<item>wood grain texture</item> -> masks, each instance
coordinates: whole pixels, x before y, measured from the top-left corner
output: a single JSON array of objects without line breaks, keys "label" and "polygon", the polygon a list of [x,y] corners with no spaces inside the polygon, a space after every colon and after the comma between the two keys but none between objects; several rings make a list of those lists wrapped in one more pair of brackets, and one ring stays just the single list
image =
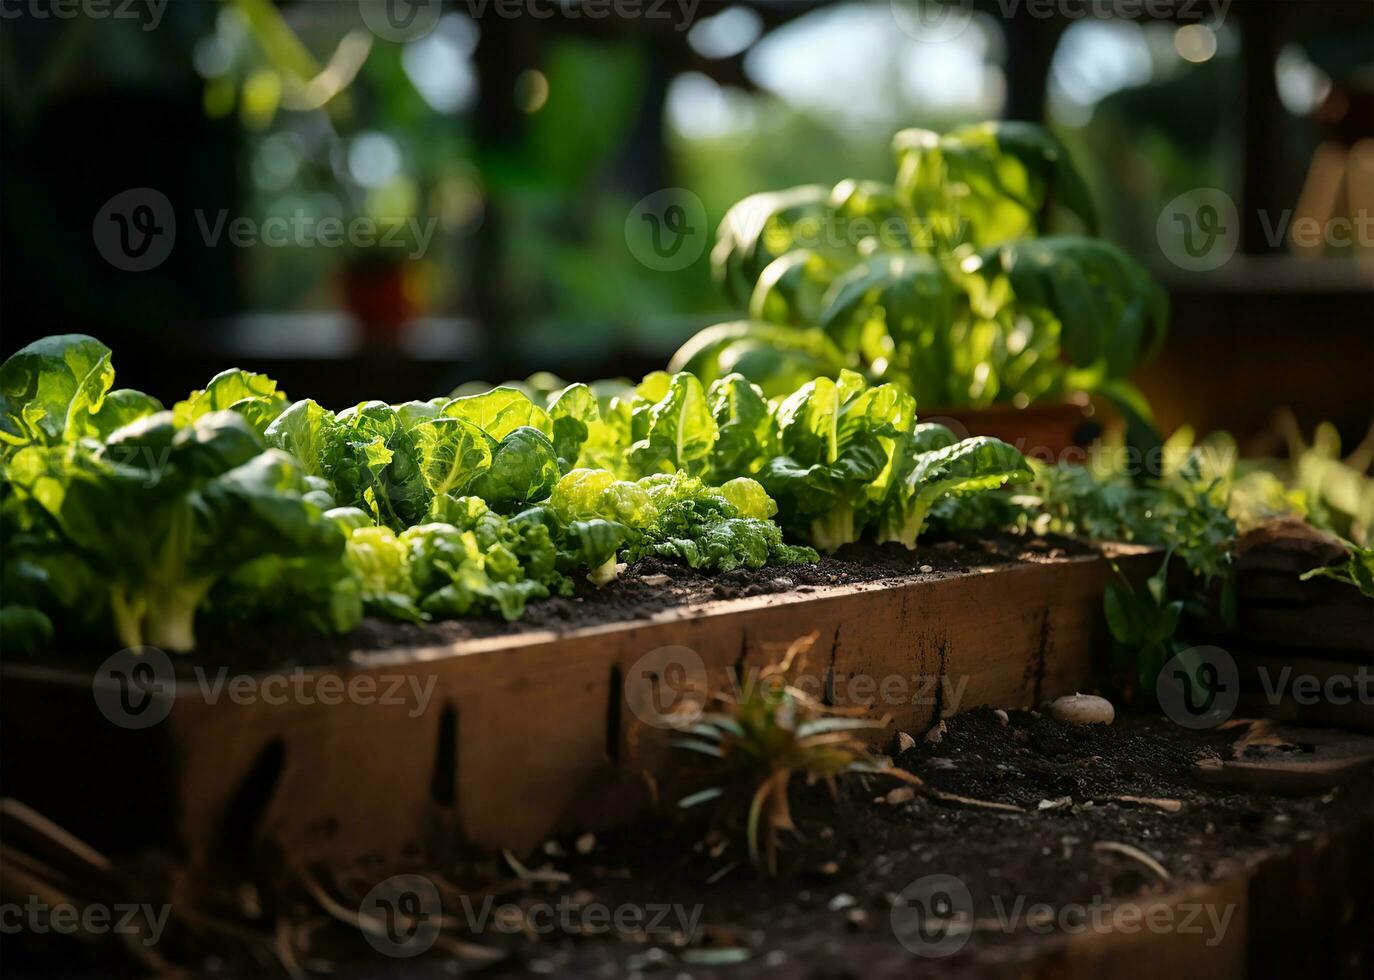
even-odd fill
[{"label": "wood grain texture", "polygon": [[[1104,663],[1107,635],[1100,617],[1102,591],[1112,569],[1102,557],[1086,556],[973,569],[967,572],[716,602],[666,611],[635,622],[355,655],[352,667],[308,672],[311,681],[337,691],[370,683],[374,701],[393,684],[405,682],[397,704],[291,698],[238,703],[179,682],[173,711],[156,730],[129,733],[96,713],[83,675],[7,666],[3,673],[4,726],[10,745],[27,745],[28,765],[7,767],[5,791],[107,846],[120,846],[168,829],[197,866],[245,862],[265,843],[303,863],[427,857],[464,843],[525,853],[557,830],[602,827],[634,817],[671,778],[674,766],[666,731],[632,710],[633,698],[665,680],[644,668],[671,646],[692,651],[711,686],[723,685],[779,656],[797,636],[816,633],[805,670],[816,685],[905,731],[921,732],[945,714],[980,705],[1020,707],[1084,687]],[[1113,556],[1128,575],[1141,579],[1155,570],[1159,556],[1144,549],[1114,549]],[[108,799],[124,821],[82,819],[80,799]],[[79,797],[59,789],[58,783],[84,787]],[[102,747],[90,757],[75,749],[87,743]]]}]

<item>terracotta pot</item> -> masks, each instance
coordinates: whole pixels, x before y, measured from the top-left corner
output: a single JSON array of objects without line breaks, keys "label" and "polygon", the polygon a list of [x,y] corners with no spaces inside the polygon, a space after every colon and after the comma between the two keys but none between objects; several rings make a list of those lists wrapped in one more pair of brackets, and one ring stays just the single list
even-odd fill
[{"label": "terracotta pot", "polygon": [[345,268],[343,275],[344,302],[347,308],[361,323],[363,344],[367,349],[388,350],[397,348],[403,325],[418,313],[407,291],[406,268],[402,263],[356,263]]},{"label": "terracotta pot", "polygon": [[1047,461],[1058,461],[1065,458],[1066,451],[1086,447],[1100,432],[1100,426],[1093,417],[1093,407],[1085,396],[1077,396],[1070,400],[1033,404],[1024,408],[1002,405],[979,409],[918,409],[919,420],[923,422],[939,422],[950,427],[958,434],[961,430],[971,436],[992,436],[1013,445],[1027,455]]}]

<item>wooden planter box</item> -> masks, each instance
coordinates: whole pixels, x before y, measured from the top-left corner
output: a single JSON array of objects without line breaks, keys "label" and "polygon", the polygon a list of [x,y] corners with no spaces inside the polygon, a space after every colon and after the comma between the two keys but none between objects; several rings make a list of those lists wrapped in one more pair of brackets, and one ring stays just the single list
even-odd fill
[{"label": "wooden planter box", "polygon": [[[450,851],[461,842],[525,853],[559,830],[605,827],[640,813],[671,777],[674,761],[665,730],[645,722],[641,702],[656,688],[665,646],[693,651],[714,686],[775,658],[803,633],[818,634],[806,668],[818,685],[851,703],[872,699],[868,712],[918,734],[943,714],[981,705],[1020,707],[1086,687],[1104,662],[1107,640],[1100,599],[1111,569],[1106,558],[1090,555],[974,568],[964,572],[712,602],[664,611],[646,619],[558,632],[542,632],[353,655],[351,666],[285,675],[312,691],[311,698],[280,697],[262,674],[241,681],[258,696],[232,700],[232,679],[178,682],[169,715],[156,726],[136,731],[113,724],[96,707],[90,674],[29,666],[3,669],[4,794],[21,800],[94,844],[115,853],[173,841],[195,867],[244,865],[269,844],[302,862],[408,858]],[[1116,547],[1110,553],[1129,576],[1142,579],[1158,567],[1157,553]],[[324,694],[370,684],[370,703]],[[413,683],[430,692],[425,700],[405,695]],[[373,703],[390,689],[402,703]]]}]

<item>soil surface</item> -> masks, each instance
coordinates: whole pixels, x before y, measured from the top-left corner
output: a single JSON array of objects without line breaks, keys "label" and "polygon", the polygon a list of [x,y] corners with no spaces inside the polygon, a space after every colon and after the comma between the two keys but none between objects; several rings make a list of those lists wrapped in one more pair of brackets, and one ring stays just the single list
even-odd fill
[{"label": "soil surface", "polygon": [[[937,790],[977,800],[1017,806],[1017,813],[933,799],[918,790],[911,800],[889,805],[885,797],[903,784],[870,776],[852,781],[836,803],[820,787],[792,791],[797,836],[785,839],[777,879],[756,872],[737,841],[715,855],[704,845],[701,826],[650,823],[597,840],[591,852],[579,856],[575,840],[551,847],[550,865],[571,875],[570,883],[517,899],[531,908],[565,896],[581,907],[667,906],[700,913],[699,925],[689,935],[614,934],[593,940],[559,934],[518,941],[500,937],[511,959],[491,970],[495,976],[634,977],[660,970],[662,976],[851,978],[1017,974],[1026,962],[1115,903],[1228,877],[1248,864],[1306,841],[1358,828],[1368,838],[1372,811],[1368,785],[1297,799],[1212,790],[1196,784],[1189,769],[1198,756],[1226,756],[1240,731],[1193,732],[1156,717],[1128,716],[1109,726],[1069,726],[1032,711],[1010,712],[1007,725],[991,710],[980,709],[948,719],[939,743],[921,740],[893,760]],[[971,934],[917,933],[919,910],[950,907],[974,923]],[[1224,908],[1196,909],[1194,925],[1208,937],[1239,927]],[[1145,854],[1143,861],[1102,844],[1124,844]],[[1152,860],[1170,877],[1166,883],[1147,861]]]},{"label": "soil surface", "polygon": [[[234,893],[269,922],[225,935],[262,937],[257,963],[213,934],[215,952],[190,961],[195,975],[229,977],[282,975],[271,955],[271,910],[285,908],[306,948],[295,955],[337,977],[393,979],[455,976],[605,978],[857,978],[931,976],[1015,976],[1093,921],[1111,922],[1111,911],[1177,888],[1231,877],[1246,866],[1340,834],[1369,840],[1372,810],[1368,783],[1295,799],[1203,788],[1189,774],[1197,757],[1229,754],[1243,730],[1192,732],[1157,717],[1125,716],[1111,726],[1069,726],[1032,711],[1012,711],[1005,722],[991,710],[980,709],[948,719],[938,742],[918,738],[893,761],[945,793],[1018,808],[1011,811],[934,798],[919,789],[912,798],[889,803],[887,794],[904,784],[876,776],[848,777],[836,799],[795,779],[791,797],[797,834],[785,836],[776,878],[754,869],[736,832],[708,847],[707,818],[659,817],[621,832],[551,842],[520,868],[495,858],[427,876],[441,884],[448,929],[413,960],[382,957],[295,886],[295,902],[242,887]],[[7,951],[7,975],[138,976],[60,937],[20,933]],[[1182,905],[1165,928],[1203,941],[1247,938],[1234,905]],[[392,868],[320,875],[346,915]],[[1344,906],[1339,926],[1322,918],[1305,928],[1367,937],[1371,910],[1366,896]],[[181,951],[186,925],[175,917],[160,952]],[[1344,963],[1358,975],[1370,968],[1368,941],[1362,962]],[[1329,937],[1305,934],[1276,941],[1324,943]],[[1268,909],[1285,921],[1302,913]],[[1266,745],[1249,752],[1293,751]],[[1367,847],[1362,874],[1368,892]]]},{"label": "soil surface", "polygon": [[349,634],[329,636],[243,624],[205,624],[198,627],[199,649],[176,658],[179,669],[230,663],[242,669],[341,665],[359,655],[407,646],[433,646],[464,640],[547,630],[562,631],[638,619],[669,609],[735,598],[788,592],[804,594],[826,586],[908,580],[961,573],[971,569],[1094,554],[1098,549],[1083,540],[1057,535],[1024,536],[1008,533],[982,533],[924,543],[913,551],[898,545],[851,544],[811,565],[741,569],[722,574],[704,572],[654,557],[635,563],[605,588],[597,588],[580,577],[574,597],[552,597],[529,604],[522,618],[512,623],[490,618],[451,620],[421,626],[371,618]]}]

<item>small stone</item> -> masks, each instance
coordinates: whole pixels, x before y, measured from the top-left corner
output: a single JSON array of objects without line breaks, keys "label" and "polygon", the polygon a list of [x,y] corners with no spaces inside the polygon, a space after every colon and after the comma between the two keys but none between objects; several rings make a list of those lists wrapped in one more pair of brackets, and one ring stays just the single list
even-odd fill
[{"label": "small stone", "polygon": [[1057,809],[1070,805],[1071,799],[1068,795],[1053,799],[1043,799],[1039,801],[1037,809],[1043,811]]},{"label": "small stone", "polygon": [[828,875],[832,875],[837,874],[839,870],[839,864],[835,861],[828,861],[821,865],[819,869],[820,873]]},{"label": "small stone", "polygon": [[576,852],[581,855],[587,855],[596,847],[596,839],[593,833],[587,832],[577,838],[574,845]]},{"label": "small stone", "polygon": [[909,802],[914,799],[915,795],[914,787],[908,786],[900,786],[889,791],[884,799],[887,805],[897,805]]},{"label": "small stone", "polygon": [[856,905],[856,900],[853,895],[846,893],[839,893],[831,898],[827,904],[829,911],[839,911],[851,908]]},{"label": "small stone", "polygon": [[543,850],[546,855],[550,857],[561,857],[566,856],[566,853],[560,844],[556,841],[550,840],[543,845]]},{"label": "small stone", "polygon": [[1113,705],[1107,699],[1093,695],[1075,694],[1061,697],[1053,701],[1049,707],[1051,715],[1059,721],[1074,725],[1105,724],[1110,725],[1114,719],[1115,713]]},{"label": "small stone", "polygon": [[669,584],[671,580],[668,575],[659,573],[641,576],[640,580],[643,584],[656,587],[663,586]]},{"label": "small stone", "polygon": [[846,917],[847,921],[847,925],[855,929],[860,929],[867,925],[868,919],[867,913],[864,909],[858,908],[853,908],[848,911]]},{"label": "small stone", "polygon": [[1009,725],[1009,714],[1004,710],[999,708],[994,710],[994,715],[1004,727]]},{"label": "small stone", "polygon": [[929,574],[933,572],[934,570],[933,566],[927,564],[919,565],[919,571],[922,573]]},{"label": "small stone", "polygon": [[925,740],[933,744],[940,743],[947,729],[946,722],[942,720],[925,734]]},{"label": "small stone", "polygon": [[900,753],[915,747],[915,739],[909,734],[902,731],[897,731],[896,738],[897,752]]}]

